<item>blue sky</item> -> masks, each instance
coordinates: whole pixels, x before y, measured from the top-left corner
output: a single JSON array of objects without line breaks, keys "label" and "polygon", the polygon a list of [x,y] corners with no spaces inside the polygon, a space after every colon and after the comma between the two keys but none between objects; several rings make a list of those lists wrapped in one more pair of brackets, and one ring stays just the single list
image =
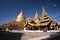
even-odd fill
[{"label": "blue sky", "polygon": [[60,21],[60,0],[0,0],[0,24],[7,23],[11,21],[16,18],[19,13],[20,13],[20,12],[22,8],[22,12],[23,11],[26,18],[30,17],[34,18],[36,10],[37,10],[40,17],[41,17],[42,13],[42,7],[43,5],[47,13],[51,18],[55,20]]}]

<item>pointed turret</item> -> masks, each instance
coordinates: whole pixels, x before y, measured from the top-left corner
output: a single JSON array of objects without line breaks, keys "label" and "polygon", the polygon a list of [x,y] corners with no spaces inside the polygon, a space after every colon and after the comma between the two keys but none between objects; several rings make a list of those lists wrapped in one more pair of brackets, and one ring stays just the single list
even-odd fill
[{"label": "pointed turret", "polygon": [[21,11],[17,17],[25,17],[22,11],[21,9]]},{"label": "pointed turret", "polygon": [[45,10],[43,6],[42,11],[42,17],[48,16],[48,15]]},{"label": "pointed turret", "polygon": [[45,18],[50,18],[46,12],[43,6],[42,11],[42,19]]},{"label": "pointed turret", "polygon": [[39,19],[39,16],[37,11],[36,10],[35,19]]},{"label": "pointed turret", "polygon": [[40,18],[37,11],[36,10],[35,18],[35,22],[38,23],[39,23],[40,19]]},{"label": "pointed turret", "polygon": [[21,21],[25,21],[25,17],[22,11],[21,9],[21,11],[17,17],[16,21],[20,22]]},{"label": "pointed turret", "polygon": [[40,22],[42,26],[47,25],[51,22],[51,20],[47,13],[46,12],[43,6],[42,11],[42,16]]}]

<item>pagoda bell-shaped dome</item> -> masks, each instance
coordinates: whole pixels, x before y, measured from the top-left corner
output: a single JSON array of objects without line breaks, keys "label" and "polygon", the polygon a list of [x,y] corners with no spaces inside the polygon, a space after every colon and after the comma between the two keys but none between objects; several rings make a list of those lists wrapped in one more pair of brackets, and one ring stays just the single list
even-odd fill
[{"label": "pagoda bell-shaped dome", "polygon": [[25,17],[22,11],[21,9],[21,11],[18,16],[17,15],[16,21],[20,22],[21,21],[25,21]]}]

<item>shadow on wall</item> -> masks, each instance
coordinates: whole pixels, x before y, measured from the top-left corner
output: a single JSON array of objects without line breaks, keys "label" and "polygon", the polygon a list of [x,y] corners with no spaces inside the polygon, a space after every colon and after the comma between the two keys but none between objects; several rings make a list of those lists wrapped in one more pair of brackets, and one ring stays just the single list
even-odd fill
[{"label": "shadow on wall", "polygon": [[43,39],[40,40],[60,40],[60,32],[57,32],[59,33],[51,34],[49,38]]},{"label": "shadow on wall", "polygon": [[24,35],[22,33],[18,33],[6,32],[0,32],[0,40],[21,40],[22,35]]}]

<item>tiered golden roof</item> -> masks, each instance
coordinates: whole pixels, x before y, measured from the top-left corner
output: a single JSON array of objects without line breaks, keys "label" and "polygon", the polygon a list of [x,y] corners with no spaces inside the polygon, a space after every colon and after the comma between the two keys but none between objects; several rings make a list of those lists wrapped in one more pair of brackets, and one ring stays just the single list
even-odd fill
[{"label": "tiered golden roof", "polygon": [[48,25],[51,21],[50,17],[49,17],[44,8],[43,6],[42,11],[42,16],[40,22],[41,26]]},{"label": "tiered golden roof", "polygon": [[[45,25],[48,25],[51,21],[50,17],[48,15],[45,10],[43,6],[43,9],[42,9],[42,17],[40,18],[37,11],[36,11],[36,14],[35,14],[35,20],[32,20],[32,18],[29,18],[30,20],[27,20],[28,21],[28,24],[32,25],[32,26],[45,26]],[[34,23],[31,23],[32,21],[34,21]],[[34,24],[34,23],[36,23]],[[29,22],[30,22],[30,23]]]}]

